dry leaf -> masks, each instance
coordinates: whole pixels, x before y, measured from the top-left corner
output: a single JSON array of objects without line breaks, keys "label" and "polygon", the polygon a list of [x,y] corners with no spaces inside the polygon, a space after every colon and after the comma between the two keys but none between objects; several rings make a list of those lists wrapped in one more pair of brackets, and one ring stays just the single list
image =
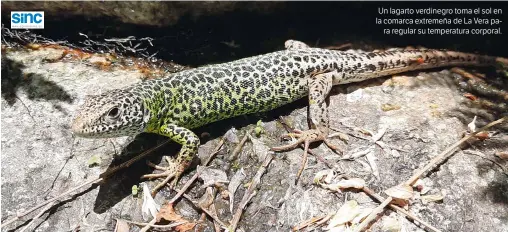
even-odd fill
[{"label": "dry leaf", "polygon": [[382,104],[381,109],[385,112],[394,110],[398,110],[401,109],[401,106],[399,105],[387,103],[386,104]]},{"label": "dry leaf", "polygon": [[224,134],[224,139],[228,142],[238,144],[240,141],[237,135],[237,130],[233,127]]},{"label": "dry leaf", "polygon": [[477,116],[475,116],[472,121],[472,122],[467,125],[470,132],[474,133],[475,131],[476,133],[476,122]]},{"label": "dry leaf", "polygon": [[385,191],[386,194],[391,197],[395,199],[405,200],[406,201],[412,198],[414,194],[412,187],[405,185],[401,186],[399,185],[386,190]]},{"label": "dry leaf", "polygon": [[506,160],[508,160],[508,152],[496,152],[495,155],[501,159]]},{"label": "dry leaf", "polygon": [[206,187],[206,191],[205,192],[200,198],[198,201],[197,205],[203,208],[208,209],[209,206],[213,204],[215,195],[216,192],[214,188],[210,187]]},{"label": "dry leaf", "polygon": [[249,139],[251,140],[252,144],[252,150],[258,159],[259,162],[263,162],[266,158],[267,155],[270,154],[270,147],[269,147],[261,140],[249,135]]},{"label": "dry leaf", "polygon": [[361,213],[360,207],[359,207],[358,203],[354,200],[350,200],[345,203],[337,212],[330,221],[328,226],[327,227],[328,230],[333,228],[344,224],[351,221],[357,216]]},{"label": "dry leaf", "polygon": [[317,184],[326,183],[326,184],[330,183],[333,178],[334,177],[335,177],[333,169],[328,169],[326,170],[322,170],[316,173],[313,180],[313,183]]},{"label": "dry leaf", "polygon": [[230,207],[230,212],[233,213],[233,207],[234,199],[234,195],[238,188],[241,184],[245,178],[247,176],[245,176],[243,168],[242,168],[236,172],[231,179],[231,180],[228,186],[229,199]]},{"label": "dry leaf", "polygon": [[201,166],[197,166],[197,170],[200,174],[198,178],[204,181],[202,188],[204,188],[210,186],[214,186],[219,185],[222,183],[226,183],[228,182],[226,173],[223,170],[210,168]]},{"label": "dry leaf", "polygon": [[341,160],[352,159],[356,159],[366,155],[370,152],[371,152],[371,149],[369,148],[358,152],[356,152],[350,155],[346,155],[341,158]]},{"label": "dry leaf", "polygon": [[474,95],[470,93],[465,93],[463,96],[473,101],[475,101],[479,98]]},{"label": "dry leaf", "polygon": [[479,132],[475,137],[481,140],[485,140],[489,138],[490,138],[490,136],[489,132],[483,131],[484,132]]},{"label": "dry leaf", "polygon": [[379,179],[379,173],[376,162],[375,163],[376,157],[374,156],[374,152],[373,150],[367,154],[366,157],[369,164],[372,170],[373,175],[378,179]]},{"label": "dry leaf", "polygon": [[392,156],[396,158],[400,157],[401,156],[399,152],[396,150],[392,150],[391,153]]},{"label": "dry leaf", "polygon": [[395,218],[391,217],[387,217],[383,220],[382,231],[387,232],[398,232],[402,230],[402,223]]},{"label": "dry leaf", "polygon": [[353,225],[359,224],[364,219],[375,209],[373,208],[362,208],[360,213],[351,221]]},{"label": "dry leaf", "polygon": [[329,135],[328,134],[328,138],[338,138],[343,141],[347,143],[348,141],[349,143],[349,136],[346,134],[339,132],[335,132],[333,133]]},{"label": "dry leaf", "polygon": [[352,188],[357,189],[361,189],[365,186],[365,182],[363,179],[357,178],[350,178],[352,179],[345,180],[341,180],[340,182],[332,184],[326,185],[328,184],[322,184],[321,186],[331,190],[338,191],[339,191],[340,193],[341,189]]},{"label": "dry leaf", "polygon": [[143,191],[143,196],[142,215],[143,218],[146,222],[148,219],[147,215],[151,215],[152,217],[156,217],[157,212],[160,210],[160,205],[158,205],[152,197],[151,193],[146,183],[142,183]]},{"label": "dry leaf", "polygon": [[432,195],[427,195],[421,196],[422,203],[427,204],[428,202],[432,202],[441,201],[443,200],[444,196],[440,194],[434,194]]},{"label": "dry leaf", "polygon": [[163,205],[163,206],[157,214],[156,217],[156,221],[159,222],[163,219],[173,222],[174,221],[185,221],[182,216],[178,215],[175,211],[173,207],[173,204],[169,204],[170,203]]},{"label": "dry leaf", "polygon": [[366,129],[360,128],[355,128],[354,130],[359,132],[365,135],[373,136],[371,135],[375,134],[371,131]]},{"label": "dry leaf", "polygon": [[346,225],[339,225],[335,227],[334,227],[329,230],[329,232],[352,232],[352,231],[349,226],[348,228]]},{"label": "dry leaf", "polygon": [[192,222],[188,222],[186,223],[185,223],[181,225],[176,226],[175,229],[176,231],[183,232],[191,231],[196,225],[197,224]]},{"label": "dry leaf", "polygon": [[117,221],[114,232],[129,232],[130,230],[130,228],[127,222],[123,220],[119,219],[117,219]]},{"label": "dry leaf", "polygon": [[388,128],[387,126],[382,126],[384,127],[381,127],[379,131],[376,134],[372,136],[373,141],[377,141],[381,139],[384,135],[386,132]]},{"label": "dry leaf", "polygon": [[186,232],[192,230],[196,225],[196,223],[188,221],[181,216],[176,213],[173,207],[173,204],[165,204],[160,210],[156,217],[156,221],[159,222],[163,219],[173,222],[180,222],[184,223],[175,227],[175,230],[181,232]]}]

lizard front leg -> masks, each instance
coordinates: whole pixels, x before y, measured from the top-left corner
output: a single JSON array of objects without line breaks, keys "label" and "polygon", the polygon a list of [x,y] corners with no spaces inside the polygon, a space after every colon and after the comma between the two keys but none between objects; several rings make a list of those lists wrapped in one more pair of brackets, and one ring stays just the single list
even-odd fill
[{"label": "lizard front leg", "polygon": [[304,155],[306,157],[308,149],[310,143],[318,141],[324,141],[327,146],[334,150],[338,150],[338,148],[334,146],[327,141],[329,122],[328,107],[326,103],[326,99],[332,87],[334,77],[339,74],[335,71],[319,74],[312,76],[308,79],[309,93],[309,108],[310,130],[298,131],[295,133],[290,133],[285,136],[288,136],[298,138],[298,139],[295,143],[273,148],[271,149],[275,151],[283,151],[296,148],[301,143],[305,144]]},{"label": "lizard front leg", "polygon": [[178,143],[182,145],[182,147],[176,158],[176,159],[171,157],[167,158],[169,164],[168,167],[164,168],[164,172],[159,174],[151,174],[145,175],[141,178],[149,178],[149,179],[166,177],[164,184],[172,178],[174,178],[170,186],[175,187],[179,179],[182,174],[190,165],[194,157],[197,153],[200,142],[198,136],[189,129],[172,124],[166,124],[168,125],[163,125],[157,133],[165,136]]}]

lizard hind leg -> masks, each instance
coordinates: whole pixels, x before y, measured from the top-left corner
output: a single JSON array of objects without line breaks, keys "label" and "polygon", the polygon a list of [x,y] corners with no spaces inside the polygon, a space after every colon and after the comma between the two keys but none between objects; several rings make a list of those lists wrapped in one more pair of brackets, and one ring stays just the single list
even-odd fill
[{"label": "lizard hind leg", "polygon": [[295,40],[288,40],[286,41],[285,42],[285,48],[289,50],[294,49],[299,49],[310,48],[310,46],[309,46],[303,42]]},{"label": "lizard hind leg", "polygon": [[304,157],[306,157],[308,143],[323,141],[328,147],[337,152],[341,152],[339,148],[331,144],[327,139],[329,128],[329,119],[328,108],[326,104],[326,99],[332,87],[334,77],[339,74],[335,71],[314,75],[308,79],[309,93],[309,109],[310,129],[303,131],[295,131],[295,133],[289,133],[283,137],[292,137],[297,138],[297,141],[291,144],[271,148],[274,151],[282,151],[291,150],[297,147],[301,144],[305,144],[306,148],[304,151]]}]

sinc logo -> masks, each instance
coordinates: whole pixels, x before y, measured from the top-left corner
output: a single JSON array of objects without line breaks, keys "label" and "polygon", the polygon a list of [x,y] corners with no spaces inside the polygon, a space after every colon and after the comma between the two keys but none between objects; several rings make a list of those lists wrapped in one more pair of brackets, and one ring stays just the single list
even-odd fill
[{"label": "sinc logo", "polygon": [[11,29],[44,29],[44,11],[11,11]]}]

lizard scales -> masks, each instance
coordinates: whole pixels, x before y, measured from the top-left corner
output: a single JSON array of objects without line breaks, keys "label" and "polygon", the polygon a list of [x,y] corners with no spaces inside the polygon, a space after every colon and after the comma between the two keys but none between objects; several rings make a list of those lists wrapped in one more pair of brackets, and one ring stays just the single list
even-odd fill
[{"label": "lizard scales", "polygon": [[72,125],[72,131],[78,136],[95,138],[133,135],[143,132],[157,133],[166,136],[183,145],[182,149],[174,165],[181,172],[185,167],[179,163],[187,163],[196,152],[200,139],[190,130],[209,123],[240,115],[271,110],[309,95],[311,122],[316,125],[323,125],[321,131],[325,131],[327,126],[327,108],[322,101],[329,93],[331,86],[370,79],[402,72],[447,66],[461,66],[468,65],[481,66],[492,65],[497,62],[495,57],[441,50],[397,50],[378,52],[345,52],[309,47],[299,41],[287,41],[286,45],[287,49],[221,64],[217,64],[181,71],[164,78],[145,81],[126,88],[109,91],[99,95],[88,97]]}]

